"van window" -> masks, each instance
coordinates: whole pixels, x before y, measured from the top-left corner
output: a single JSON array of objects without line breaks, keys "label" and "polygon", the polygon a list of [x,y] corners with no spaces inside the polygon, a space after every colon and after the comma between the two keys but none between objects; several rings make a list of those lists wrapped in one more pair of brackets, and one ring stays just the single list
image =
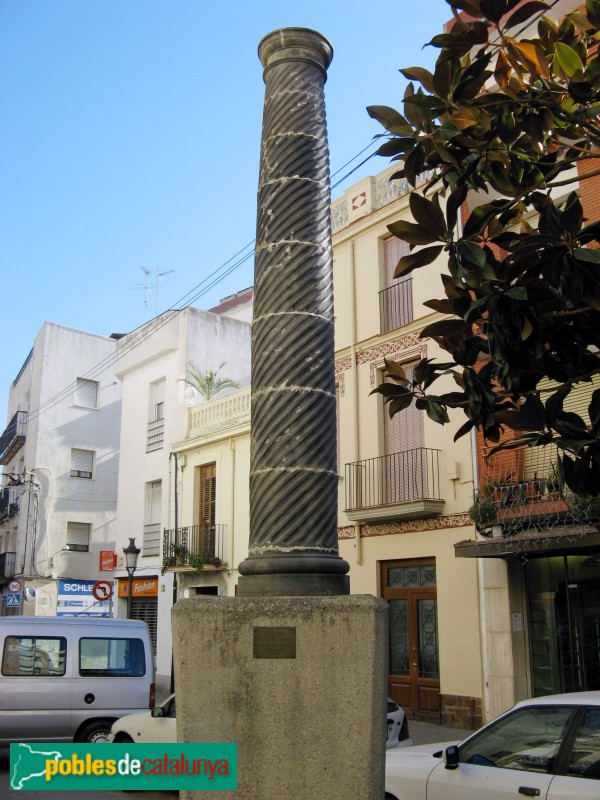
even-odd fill
[{"label": "van window", "polygon": [[66,637],[28,637],[6,636],[5,641],[2,662],[2,674],[6,676],[61,676],[65,674],[66,652]]},{"label": "van window", "polygon": [[145,675],[146,667],[143,641],[139,639],[97,638],[81,638],[79,656],[80,654],[79,674],[83,676],[93,676],[140,677]]}]

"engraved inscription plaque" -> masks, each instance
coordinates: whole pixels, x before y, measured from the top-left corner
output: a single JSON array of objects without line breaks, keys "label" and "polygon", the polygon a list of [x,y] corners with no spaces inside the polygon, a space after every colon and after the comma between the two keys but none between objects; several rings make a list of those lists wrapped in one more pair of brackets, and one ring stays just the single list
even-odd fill
[{"label": "engraved inscription plaque", "polygon": [[263,659],[296,659],[296,627],[253,627],[253,657]]}]

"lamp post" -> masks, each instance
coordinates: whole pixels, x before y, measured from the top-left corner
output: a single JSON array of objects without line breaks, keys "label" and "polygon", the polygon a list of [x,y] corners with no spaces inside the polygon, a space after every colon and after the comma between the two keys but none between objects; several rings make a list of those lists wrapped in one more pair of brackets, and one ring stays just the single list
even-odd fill
[{"label": "lamp post", "polygon": [[127,618],[130,618],[131,610],[132,588],[132,581],[137,565],[138,557],[141,550],[135,544],[135,538],[130,537],[128,546],[122,549],[125,557],[125,567],[128,574],[129,580],[127,602]]}]

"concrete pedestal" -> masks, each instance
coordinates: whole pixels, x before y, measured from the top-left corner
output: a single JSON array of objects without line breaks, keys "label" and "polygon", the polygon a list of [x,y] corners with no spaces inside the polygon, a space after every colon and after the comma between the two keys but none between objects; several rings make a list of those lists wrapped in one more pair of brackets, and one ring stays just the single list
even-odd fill
[{"label": "concrete pedestal", "polygon": [[[204,597],[178,601],[172,611],[178,739],[183,742],[234,742],[238,744],[238,790],[230,796],[243,800],[381,800],[385,791],[383,781],[386,728],[387,605],[381,599],[370,596],[315,597],[244,598]],[[182,800],[224,800],[230,793],[221,791],[182,791]]]}]

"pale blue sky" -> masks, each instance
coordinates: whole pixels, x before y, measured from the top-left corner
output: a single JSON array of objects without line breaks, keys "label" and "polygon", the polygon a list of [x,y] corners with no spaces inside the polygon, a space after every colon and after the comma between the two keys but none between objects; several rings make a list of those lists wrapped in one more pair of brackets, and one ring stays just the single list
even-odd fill
[{"label": "pale blue sky", "polygon": [[[183,297],[254,238],[261,121],[264,87],[257,49],[260,39],[274,29],[291,25],[314,28],[330,39],[335,52],[325,88],[332,173],[369,145],[380,128],[364,111],[368,104],[385,104],[399,107],[406,83],[398,68],[432,64],[438,51],[423,47],[451,15],[446,0],[365,0],[318,0],[235,2],[206,2],[202,0],[0,0],[0,272],[2,279],[0,386],[0,416],[5,418],[10,386],[45,319],[103,335],[130,331],[145,322],[143,264],[153,275],[171,270],[159,287],[158,312],[180,305]],[[193,304],[207,309],[226,296],[253,284],[251,259]],[[389,162],[377,156],[333,191],[333,198],[361,177],[381,171]],[[154,291],[149,298],[148,319],[157,311]]]}]

